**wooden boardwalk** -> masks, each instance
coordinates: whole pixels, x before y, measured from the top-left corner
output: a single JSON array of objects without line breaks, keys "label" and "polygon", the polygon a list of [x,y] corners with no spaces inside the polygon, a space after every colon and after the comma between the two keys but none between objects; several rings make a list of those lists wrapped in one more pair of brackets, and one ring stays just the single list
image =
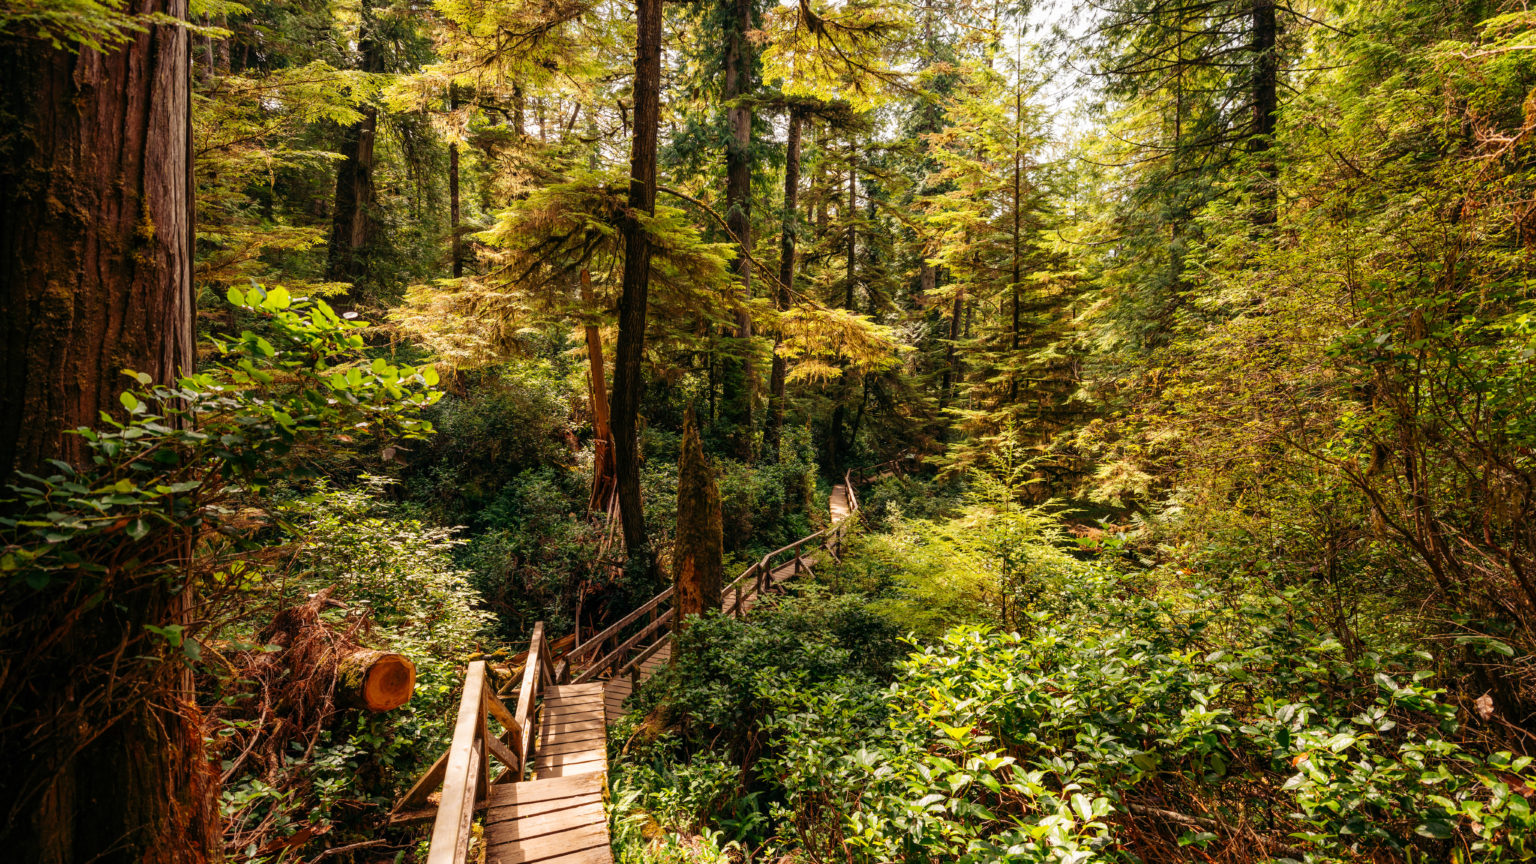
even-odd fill
[{"label": "wooden boardwalk", "polygon": [[[486,864],[609,864],[612,860],[603,798],[606,785],[606,727],[620,717],[637,681],[642,684],[671,661],[671,641],[669,636],[636,666],[637,674],[578,684],[553,685],[546,688],[532,780],[493,787],[485,822]],[[746,615],[761,599],[756,581],[738,584],[742,593],[729,588],[721,606],[724,614]],[[811,568],[816,556],[796,553],[796,557],[772,570],[762,586],[768,590]],[[833,489],[830,506],[833,524],[849,516],[849,495],[841,483]]]},{"label": "wooden boardwalk", "polygon": [[832,523],[838,523],[851,513],[848,488],[845,484],[837,484],[833,489],[829,498],[829,507]]},{"label": "wooden boardwalk", "polygon": [[[451,746],[416,782],[391,812],[391,823],[404,824],[431,818],[434,825],[426,864],[464,864],[472,844],[474,815],[483,813],[483,864],[612,864],[606,809],[606,728],[619,717],[634,687],[657,674],[672,658],[673,590],[667,589],[582,643],[574,635],[546,644],[543,621],[536,623],[523,663],[516,710],[512,712],[488,682],[485,660],[470,662]],[[725,587],[721,612],[738,618],[748,613],[766,593],[799,574],[811,572],[821,550],[836,557],[858,506],[849,471],[830,496],[831,526],[765,555]],[[504,767],[493,782],[489,768],[493,758]],[[493,735],[487,720],[494,719],[504,731]]]},{"label": "wooden boardwalk", "polygon": [[[626,677],[609,678],[605,683],[605,703],[607,720],[610,724],[623,714],[623,706],[633,691],[635,683]],[[639,682],[644,683],[669,662],[671,657],[671,645],[669,640],[640,664]],[[784,564],[772,571],[770,577],[770,587],[775,586],[791,578],[798,572],[809,573],[815,558],[811,555],[802,555],[799,559],[800,568],[797,572],[795,560]],[[754,585],[751,590],[744,590],[741,599],[741,615],[747,614],[760,600]],[[735,593],[730,593],[722,602],[721,613],[731,614],[736,604]]]},{"label": "wooden boardwalk", "polygon": [[493,786],[485,821],[486,864],[605,864],[612,861],[603,799],[606,786],[606,715],[602,682],[547,686],[534,765],[534,780]]}]

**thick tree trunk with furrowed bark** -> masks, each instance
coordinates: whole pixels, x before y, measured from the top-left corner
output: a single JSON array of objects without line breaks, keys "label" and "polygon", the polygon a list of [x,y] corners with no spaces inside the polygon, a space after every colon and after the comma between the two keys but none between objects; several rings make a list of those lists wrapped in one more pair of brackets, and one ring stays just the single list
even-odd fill
[{"label": "thick tree trunk with furrowed bark", "polygon": [[662,0],[636,0],[637,25],[634,91],[634,120],[628,205],[631,215],[623,225],[625,257],[622,273],[611,409],[615,450],[616,479],[626,546],[630,556],[650,557],[640,489],[637,429],[641,393],[651,251],[647,233],[634,216],[654,213],[657,181],[656,174],[662,22]]},{"label": "thick tree trunk with furrowed bark", "polygon": [[731,450],[738,459],[748,461],[752,458],[754,374],[750,354],[752,321],[744,302],[751,298],[751,264],[749,258],[752,246],[750,212],[753,111],[744,100],[752,91],[752,50],[748,34],[754,26],[752,0],[725,0],[733,11],[725,55],[723,88],[730,134],[726,143],[726,222],[738,248],[732,266],[738,277],[743,305],[738,311],[734,337],[738,343],[722,364],[723,404],[722,418],[730,429]]},{"label": "thick tree trunk with furrowed bark", "polygon": [[[0,414],[0,483],[15,470],[52,473],[47,458],[85,462],[83,443],[63,430],[96,423],[100,411],[117,409],[127,367],[167,384],[194,365],[189,35],[175,26],[152,25],[118,48],[74,54],[17,34],[0,40],[0,161],[8,168],[0,177],[0,353],[4,409]],[[8,764],[0,790],[0,846],[7,860],[60,864],[131,862],[194,864],[218,857],[220,833],[214,802],[216,779],[205,759],[189,674],[144,629],[189,620],[192,592],[158,579],[136,579],[131,571],[102,574],[94,598],[59,584],[33,593],[6,584],[0,638],[0,688],[6,693],[0,743]],[[187,0],[138,0],[129,10],[186,18]],[[144,557],[180,555],[179,549],[144,550]]]},{"label": "thick tree trunk with furrowed bark", "polygon": [[[0,98],[0,157],[7,169],[0,174],[0,352],[4,368],[0,389],[0,475],[45,469],[48,457],[79,463],[86,454],[80,439],[63,431],[96,423],[100,410],[118,410],[118,393],[131,383],[122,369],[146,372],[158,382],[170,382],[193,365],[192,225],[188,61],[169,56],[187,45],[186,35],[158,27],[115,54],[59,52],[39,41],[12,39],[0,43],[0,75],[6,83]],[[185,10],[185,1],[146,4],[156,10]]]}]

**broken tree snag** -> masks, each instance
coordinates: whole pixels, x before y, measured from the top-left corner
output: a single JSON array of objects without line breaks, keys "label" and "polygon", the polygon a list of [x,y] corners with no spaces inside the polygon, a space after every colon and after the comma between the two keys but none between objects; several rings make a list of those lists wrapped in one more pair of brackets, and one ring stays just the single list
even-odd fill
[{"label": "broken tree snag", "polygon": [[362,708],[376,712],[390,711],[407,703],[412,696],[415,679],[415,666],[409,659],[400,654],[368,649],[356,649],[341,657],[338,662],[336,685],[336,701],[349,707]]},{"label": "broken tree snag", "polygon": [[606,393],[603,351],[598,322],[598,313],[591,285],[590,271],[584,268],[580,271],[581,298],[588,318],[584,328],[589,360],[589,392],[594,422],[594,462],[592,495],[588,507],[589,511],[599,509],[611,515],[615,504],[616,480],[608,401]]}]

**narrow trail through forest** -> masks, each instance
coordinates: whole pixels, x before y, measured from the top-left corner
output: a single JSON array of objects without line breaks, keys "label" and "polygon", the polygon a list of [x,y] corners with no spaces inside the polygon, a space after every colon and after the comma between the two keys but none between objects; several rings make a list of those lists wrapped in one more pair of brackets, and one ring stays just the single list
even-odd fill
[{"label": "narrow trail through forest", "polygon": [[[606,790],[606,727],[622,716],[624,703],[638,685],[651,678],[671,660],[670,631],[633,665],[631,675],[618,675],[602,680],[546,686],[531,780],[490,786],[484,820],[485,864],[605,864],[612,861],[604,797]],[[737,579],[735,593],[728,589],[720,610],[726,615],[744,616],[757,604],[763,593],[801,573],[810,573],[819,553],[797,553],[795,557],[771,570],[763,580]],[[836,485],[828,501],[832,524],[829,537],[858,507],[846,484]],[[658,605],[668,594],[664,592],[645,606]],[[654,623],[665,623],[667,614]]]}]

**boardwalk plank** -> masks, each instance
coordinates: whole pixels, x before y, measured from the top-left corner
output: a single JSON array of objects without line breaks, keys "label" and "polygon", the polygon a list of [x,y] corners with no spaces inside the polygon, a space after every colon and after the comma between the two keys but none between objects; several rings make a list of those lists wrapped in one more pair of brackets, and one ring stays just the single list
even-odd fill
[{"label": "boardwalk plank", "polygon": [[601,794],[605,785],[603,777],[583,776],[556,780],[541,779],[492,787],[490,807],[509,807],[521,804],[571,797],[589,793]]},{"label": "boardwalk plank", "polygon": [[[536,816],[593,804],[603,804],[603,797],[599,792],[521,804],[514,807],[503,807],[487,809],[484,818],[485,824],[493,827],[498,823],[517,820],[532,816]],[[580,777],[589,775],[574,775]]]},{"label": "boardwalk plank", "polygon": [[595,730],[591,733],[574,733],[569,736],[562,737],[559,741],[547,743],[540,747],[540,755],[552,755],[580,750],[606,750],[606,735],[600,730]]},{"label": "boardwalk plank", "polygon": [[529,864],[558,856],[565,856],[592,849],[599,849],[610,855],[607,823],[605,819],[598,822],[540,836],[498,845],[489,845],[487,851],[487,864]]},{"label": "boardwalk plank", "polygon": [[604,822],[606,819],[601,799],[574,807],[523,816],[516,819],[493,824],[488,834],[488,844],[495,845],[510,843]]}]

